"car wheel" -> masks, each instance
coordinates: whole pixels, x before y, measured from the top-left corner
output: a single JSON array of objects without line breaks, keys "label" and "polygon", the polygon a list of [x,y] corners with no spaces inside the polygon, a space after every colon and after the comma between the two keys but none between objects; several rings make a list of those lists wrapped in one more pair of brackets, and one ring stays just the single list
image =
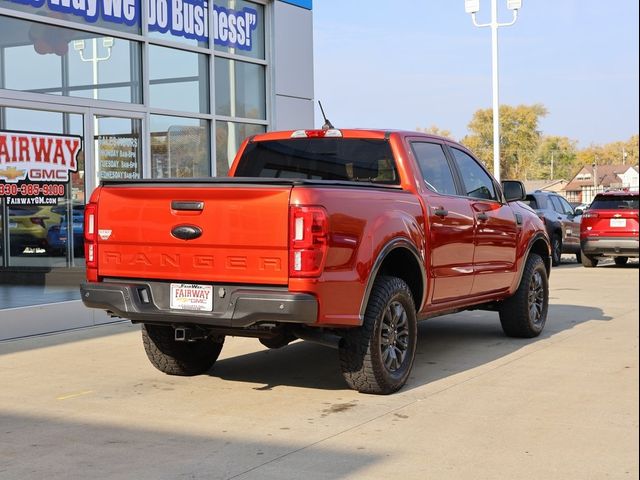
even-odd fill
[{"label": "car wheel", "polygon": [[560,237],[558,234],[554,234],[552,238],[552,266],[556,266],[560,265],[561,261],[562,247],[562,242]]},{"label": "car wheel", "polygon": [[187,376],[199,375],[209,370],[217,359],[223,347],[224,337],[216,341],[210,338],[191,341],[176,341],[174,327],[143,324],[142,329],[142,338],[146,354],[153,366],[162,372],[170,375]]},{"label": "car wheel", "polygon": [[499,311],[500,320],[504,333],[511,337],[530,338],[538,336],[542,331],[546,322],[548,307],[549,294],[547,270],[541,257],[532,253],[527,259],[520,284],[514,295],[503,302]]},{"label": "car wheel", "polygon": [[628,257],[625,257],[622,256],[618,257],[614,257],[614,261],[617,266],[622,266],[626,265],[627,261],[628,261]]},{"label": "car wheel", "polygon": [[581,257],[581,261],[583,266],[587,268],[592,268],[597,266],[598,264],[598,259],[594,257],[590,256],[587,255],[582,252]]},{"label": "car wheel", "polygon": [[363,393],[382,394],[390,394],[400,389],[407,382],[415,357],[417,337],[417,324],[415,306],[410,289],[403,280],[395,277],[382,276],[376,279],[370,296],[362,326],[351,329],[346,333],[340,344],[339,351],[342,372],[346,382],[351,388]]}]

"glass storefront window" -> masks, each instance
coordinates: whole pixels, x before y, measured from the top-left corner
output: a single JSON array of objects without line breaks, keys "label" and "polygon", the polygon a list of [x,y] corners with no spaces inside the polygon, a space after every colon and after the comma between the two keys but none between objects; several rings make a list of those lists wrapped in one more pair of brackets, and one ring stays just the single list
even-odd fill
[{"label": "glass storefront window", "polygon": [[154,178],[170,178],[205,177],[210,175],[210,146],[209,121],[203,120],[157,115],[151,115],[151,173]]},{"label": "glass storefront window", "polygon": [[231,60],[225,58],[215,57],[215,83],[216,115],[266,120],[266,112],[265,68],[261,65]]},{"label": "glass storefront window", "polygon": [[141,103],[140,74],[140,47],[136,42],[27,21],[0,16],[0,88],[22,91],[132,103]]},{"label": "glass storefront window", "polygon": [[[242,0],[216,0],[213,15],[212,35],[214,39],[215,50],[227,53],[241,55],[258,59],[265,59],[264,10],[264,6],[255,3]],[[229,22],[229,16],[236,18],[230,23],[237,24],[240,18],[240,28],[230,33]]]},{"label": "glass storefront window", "polygon": [[[0,142],[3,146],[0,150],[0,186],[2,190],[0,206],[0,254],[3,258],[0,265],[11,267],[30,267],[38,269],[57,267],[82,266],[84,262],[82,232],[85,195],[83,128],[83,116],[78,114],[0,107]],[[14,138],[18,145],[22,139],[27,139],[31,145],[38,145],[40,154],[35,154],[35,150],[22,153],[26,156],[12,168],[6,168],[6,156],[11,154],[9,148]],[[33,158],[32,153],[41,159]]]},{"label": "glass storefront window", "polygon": [[157,108],[190,112],[209,113],[209,90],[208,59],[206,55],[169,48],[149,45],[150,106]]},{"label": "glass storefront window", "polygon": [[222,121],[216,121],[216,176],[223,176],[227,175],[232,162],[242,142],[246,137],[266,132],[265,126],[260,125]]},{"label": "glass storefront window", "polygon": [[98,180],[112,180],[133,179],[142,178],[142,123],[140,119],[135,119],[101,116],[96,116],[94,120],[94,137],[98,176]]}]

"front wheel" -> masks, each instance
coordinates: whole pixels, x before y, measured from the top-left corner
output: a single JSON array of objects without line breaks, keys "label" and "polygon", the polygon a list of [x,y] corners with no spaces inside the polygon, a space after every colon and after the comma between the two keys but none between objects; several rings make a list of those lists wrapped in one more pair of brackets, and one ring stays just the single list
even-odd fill
[{"label": "front wheel", "polygon": [[362,326],[349,330],[340,345],[339,354],[343,376],[350,387],[363,393],[382,394],[390,394],[400,389],[408,379],[415,357],[417,338],[417,324],[415,306],[410,289],[401,278],[382,276],[376,279],[370,296]]},{"label": "front wheel", "polygon": [[519,286],[514,295],[504,301],[499,311],[500,320],[504,333],[508,336],[513,337],[530,338],[538,336],[542,331],[546,322],[548,307],[549,293],[547,272],[543,260],[539,255],[532,253],[527,259]]},{"label": "front wheel", "polygon": [[552,266],[556,266],[560,265],[561,261],[562,249],[562,241],[560,235],[554,234],[552,238]]},{"label": "front wheel", "polygon": [[207,338],[194,341],[176,341],[173,327],[144,324],[142,328],[142,338],[146,354],[153,366],[162,372],[170,375],[185,376],[192,376],[204,373],[210,369],[217,359],[223,347],[224,336],[217,340]]}]

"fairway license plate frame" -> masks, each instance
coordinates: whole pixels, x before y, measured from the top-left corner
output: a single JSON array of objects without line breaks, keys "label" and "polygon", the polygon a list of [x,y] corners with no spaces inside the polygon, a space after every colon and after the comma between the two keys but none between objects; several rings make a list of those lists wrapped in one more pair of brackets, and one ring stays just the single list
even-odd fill
[{"label": "fairway license plate frame", "polygon": [[175,310],[198,311],[202,311],[209,312],[213,311],[213,285],[177,283],[170,283],[170,308]]},{"label": "fairway license plate frame", "polygon": [[611,218],[610,221],[610,227],[615,228],[625,228],[626,226],[626,219],[624,218]]}]

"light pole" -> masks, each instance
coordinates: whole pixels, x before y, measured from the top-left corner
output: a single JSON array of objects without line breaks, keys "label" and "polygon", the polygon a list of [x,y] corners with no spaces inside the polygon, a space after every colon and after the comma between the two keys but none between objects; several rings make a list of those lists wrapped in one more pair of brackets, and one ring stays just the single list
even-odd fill
[{"label": "light pole", "polygon": [[493,101],[493,149],[494,175],[496,180],[500,181],[500,147],[499,124],[499,94],[498,71],[498,28],[513,25],[517,21],[518,15],[518,11],[522,6],[522,0],[507,0],[507,6],[513,13],[512,21],[507,23],[498,23],[497,14],[497,0],[491,0],[491,23],[479,24],[476,19],[476,14],[480,8],[480,0],[465,0],[465,11],[471,15],[473,23],[476,27],[490,27],[492,35],[492,79]]}]

